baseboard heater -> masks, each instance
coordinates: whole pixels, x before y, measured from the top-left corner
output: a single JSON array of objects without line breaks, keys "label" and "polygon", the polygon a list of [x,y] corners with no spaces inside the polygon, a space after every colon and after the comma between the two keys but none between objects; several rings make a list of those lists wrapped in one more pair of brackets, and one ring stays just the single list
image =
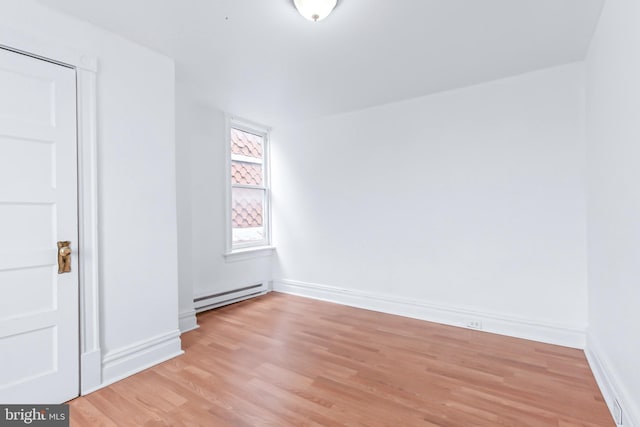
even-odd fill
[{"label": "baseboard heater", "polygon": [[252,285],[200,297],[194,299],[194,306],[197,313],[241,301],[267,293],[269,289],[267,282],[263,282]]}]

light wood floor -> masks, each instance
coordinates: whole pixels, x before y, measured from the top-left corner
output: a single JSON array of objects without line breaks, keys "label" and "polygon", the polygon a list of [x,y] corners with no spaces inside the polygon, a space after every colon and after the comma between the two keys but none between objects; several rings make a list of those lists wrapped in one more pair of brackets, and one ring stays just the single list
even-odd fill
[{"label": "light wood floor", "polygon": [[159,426],[163,425],[242,426],[480,426],[519,426],[596,427],[614,426],[582,351],[404,318],[276,293],[198,315],[199,329],[183,335],[184,355],[71,402],[71,426]]}]

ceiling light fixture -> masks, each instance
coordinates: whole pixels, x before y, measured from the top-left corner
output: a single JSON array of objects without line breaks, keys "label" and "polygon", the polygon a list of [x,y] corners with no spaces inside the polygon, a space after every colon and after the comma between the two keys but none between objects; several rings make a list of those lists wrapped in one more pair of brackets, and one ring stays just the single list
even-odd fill
[{"label": "ceiling light fixture", "polygon": [[336,6],[338,0],[294,0],[294,3],[300,14],[307,19],[316,22],[322,20],[328,16]]}]

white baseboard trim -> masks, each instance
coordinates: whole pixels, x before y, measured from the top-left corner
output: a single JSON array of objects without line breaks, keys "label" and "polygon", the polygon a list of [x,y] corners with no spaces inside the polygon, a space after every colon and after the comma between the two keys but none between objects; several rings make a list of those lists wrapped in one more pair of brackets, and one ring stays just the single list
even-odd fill
[{"label": "white baseboard trim", "polygon": [[196,313],[195,308],[191,310],[186,312],[180,313],[179,318],[179,328],[181,333],[183,333],[199,328],[199,326],[197,323]]},{"label": "white baseboard trim", "polygon": [[102,365],[103,381],[100,388],[116,382],[153,366],[185,353],[181,350],[180,331],[176,330],[134,344],[105,354]]},{"label": "white baseboard trim", "polygon": [[96,390],[101,387],[101,350],[95,350],[81,354],[81,376],[80,374],[81,382],[81,394],[84,395]]},{"label": "white baseboard trim", "polygon": [[488,313],[457,307],[435,305],[427,302],[410,300],[387,295],[377,294],[361,291],[282,279],[273,282],[273,290],[279,292],[301,296],[392,314],[466,328],[469,320],[478,320],[482,322],[482,331],[581,349],[585,347],[586,335],[586,328],[570,327],[539,322],[540,321],[509,317],[498,314]]},{"label": "white baseboard trim", "polygon": [[640,410],[637,399],[632,399],[630,395],[619,378],[605,354],[593,338],[589,335],[585,352],[589,364],[596,380],[614,420],[615,420],[614,409],[614,402],[618,402],[622,411],[622,427],[640,427]]}]

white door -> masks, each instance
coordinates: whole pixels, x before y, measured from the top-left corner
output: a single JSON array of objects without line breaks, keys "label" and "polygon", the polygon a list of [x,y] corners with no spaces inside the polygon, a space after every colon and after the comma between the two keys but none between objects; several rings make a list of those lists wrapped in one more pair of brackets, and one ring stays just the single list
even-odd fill
[{"label": "white door", "polygon": [[[61,403],[79,395],[79,363],[77,229],[76,83],[75,70],[0,48],[0,404],[48,404]],[[58,241],[72,241],[71,273],[58,274]]]}]

